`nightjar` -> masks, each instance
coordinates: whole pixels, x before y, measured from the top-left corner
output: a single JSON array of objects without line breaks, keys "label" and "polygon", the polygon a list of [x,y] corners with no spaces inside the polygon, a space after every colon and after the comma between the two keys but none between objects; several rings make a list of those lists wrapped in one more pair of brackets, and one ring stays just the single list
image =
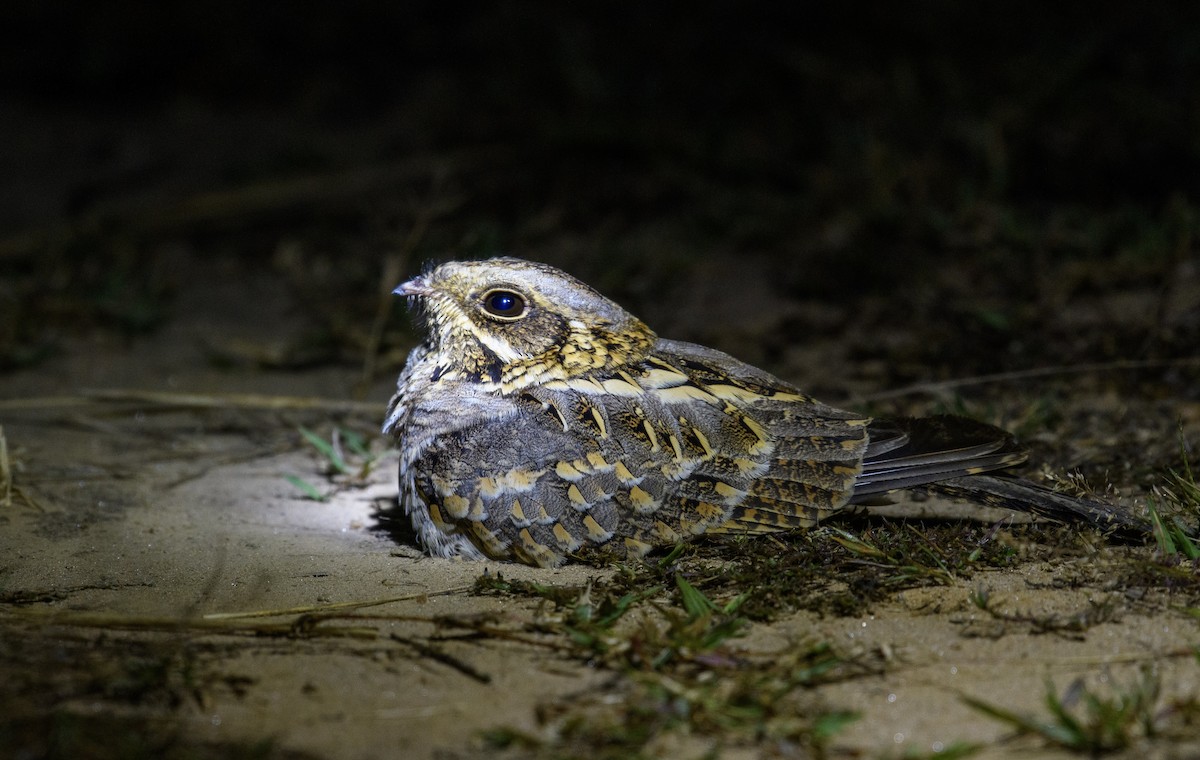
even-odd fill
[{"label": "nightjar", "polygon": [[971,500],[1141,533],[1142,524],[1104,504],[1063,495],[997,472],[1024,461],[1025,453],[1006,431],[960,417],[877,420],[822,404],[782,380],[708,347],[659,338],[645,324],[587,285],[551,266],[512,258],[446,263],[399,286],[394,292],[407,297],[426,331],[426,340],[409,354],[382,429],[398,441],[400,500],[425,548],[433,555],[507,559],[552,567],[579,550],[598,548],[621,555],[635,555],[703,533],[763,533],[813,525],[830,514],[897,489],[927,487]]}]

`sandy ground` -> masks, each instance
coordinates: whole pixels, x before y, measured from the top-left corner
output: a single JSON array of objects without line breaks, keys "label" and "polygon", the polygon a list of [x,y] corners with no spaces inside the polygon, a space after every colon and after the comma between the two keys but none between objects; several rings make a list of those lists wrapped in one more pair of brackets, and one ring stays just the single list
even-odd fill
[{"label": "sandy ground", "polygon": [[[212,755],[345,758],[466,757],[488,754],[481,732],[501,727],[549,737],[546,712],[621,692],[621,674],[527,641],[457,634],[486,625],[517,632],[550,612],[538,601],[474,595],[470,586],[484,572],[551,585],[582,585],[611,571],[574,565],[557,570],[489,566],[423,557],[401,531],[380,529],[380,512],[394,495],[393,460],[378,440],[380,459],[362,481],[336,486],[324,475],[324,462],[297,432],[301,424],[328,436],[333,422],[368,433],[378,422],[392,382],[380,379],[359,407],[342,408],[358,378],[352,369],[281,373],[212,367],[205,359],[206,339],[262,334],[263,325],[286,325],[287,304],[269,296],[268,282],[249,278],[223,285],[214,280],[181,297],[180,318],[154,335],[120,345],[80,342],[47,364],[3,378],[1,423],[20,492],[0,515],[0,658],[9,676],[3,689],[7,756],[35,757],[58,748],[100,756]],[[1187,596],[1142,598],[1127,589],[1067,581],[1110,553],[1053,560],[1035,559],[937,587],[908,589],[850,618],[798,613],[751,627],[732,647],[763,655],[819,639],[876,664],[874,672],[816,688],[804,698],[862,715],[835,736],[826,749],[835,755],[877,757],[936,756],[965,742],[988,744],[976,757],[1055,756],[1037,739],[1008,740],[1012,729],[964,705],[962,694],[1021,711],[1041,714],[1048,681],[1060,695],[1078,678],[1097,692],[1133,683],[1144,666],[1161,678],[1163,706],[1200,694],[1196,623]],[[1033,616],[1068,615],[1107,604],[1110,615],[1079,633],[1039,633],[1034,625],[996,620],[971,605],[969,596],[986,587],[999,610]],[[802,751],[776,745],[724,744],[683,732],[647,746],[651,754],[746,757]],[[122,394],[101,400],[94,390],[216,394],[223,398],[215,407]],[[1143,746],[1146,757],[1190,757],[1200,753],[1200,742],[1174,739]],[[270,408],[234,395],[329,398],[324,406]],[[346,610],[362,617],[313,622],[294,609],[329,612],[331,605],[393,600]],[[1196,419],[1195,404],[1141,407],[1169,429],[1177,415]],[[285,476],[303,478],[331,495],[325,503],[306,499]],[[1094,414],[1127,414],[1099,400],[1092,404]],[[267,617],[230,617],[230,613],[275,612]]]}]

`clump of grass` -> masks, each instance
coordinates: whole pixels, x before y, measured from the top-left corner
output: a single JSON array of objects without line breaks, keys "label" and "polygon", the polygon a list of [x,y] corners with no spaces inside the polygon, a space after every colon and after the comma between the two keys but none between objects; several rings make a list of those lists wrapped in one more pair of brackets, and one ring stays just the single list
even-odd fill
[{"label": "clump of grass", "polygon": [[1154,488],[1154,498],[1149,501],[1149,510],[1154,529],[1155,544],[1162,557],[1174,557],[1181,556],[1192,562],[1200,557],[1200,549],[1196,538],[1200,525],[1200,487],[1192,468],[1181,430],[1180,443],[1182,464],[1179,469],[1168,469],[1166,483]]},{"label": "clump of grass", "polygon": [[[735,614],[745,597],[737,597],[720,605],[698,590],[680,574],[675,574],[671,596],[678,606],[660,600],[669,589],[661,584],[628,591],[603,585],[559,588],[525,582],[513,582],[487,576],[476,581],[475,591],[500,591],[532,594],[555,604],[563,613],[557,621],[558,630],[567,636],[579,657],[593,663],[603,663],[618,669],[660,671],[670,665],[685,663],[712,652],[739,634],[748,621]],[[636,610],[643,612],[639,620],[623,627],[619,626]]]},{"label": "clump of grass", "polygon": [[[327,475],[346,475],[362,480],[368,475],[376,457],[366,446],[365,438],[360,434],[350,429],[335,427],[328,442],[317,434],[301,425],[298,429],[304,438],[326,458],[328,464]],[[357,466],[352,467],[348,462],[345,452],[347,450],[357,458]]]},{"label": "clump of grass", "polygon": [[761,679],[730,679],[717,677],[698,684],[667,678],[641,676],[624,680],[618,689],[543,708],[539,712],[544,724],[552,727],[548,739],[503,728],[488,732],[483,738],[494,748],[522,745],[537,757],[565,757],[627,758],[669,756],[668,746],[689,740],[704,744],[713,757],[719,755],[722,748],[734,746],[757,746],[772,755],[771,748],[808,749],[806,756],[823,757],[831,740],[859,717],[857,713],[823,707],[810,700],[795,700],[786,681],[773,684]]},{"label": "clump of grass", "polygon": [[310,429],[300,425],[298,429],[301,435],[326,461],[325,476],[336,486],[332,492],[326,493],[310,482],[293,474],[284,475],[285,479],[310,499],[317,501],[325,501],[340,488],[360,484],[367,479],[378,457],[370,450],[365,437],[355,431],[341,427],[334,427],[330,439],[325,439]]},{"label": "clump of grass", "polygon": [[476,590],[483,593],[513,593],[533,595],[554,606],[555,615],[541,615],[537,630],[567,643],[568,655],[613,671],[618,677],[605,689],[584,699],[539,709],[546,736],[534,736],[501,726],[483,737],[493,747],[521,746],[552,757],[584,750],[591,757],[654,756],[657,743],[670,736],[700,738],[718,745],[778,742],[803,745],[817,754],[856,714],[807,704],[801,709],[802,693],[818,684],[873,672],[859,663],[847,662],[826,643],[810,642],[768,655],[735,649],[732,644],[751,623],[740,611],[751,597],[743,593],[717,597],[700,589],[715,582],[716,575],[699,570],[684,570],[676,561],[689,550],[679,549],[660,561],[629,568],[605,581],[564,589],[488,576],[477,581]]},{"label": "clump of grass", "polygon": [[1161,680],[1157,670],[1145,666],[1130,684],[1118,685],[1109,694],[1102,694],[1087,687],[1081,679],[1074,681],[1060,697],[1051,681],[1046,684],[1045,704],[1049,717],[1040,717],[1008,710],[982,700],[966,696],[961,697],[968,706],[1015,729],[1018,735],[1038,737],[1050,744],[1067,750],[1094,755],[1126,749],[1137,740],[1186,734],[1188,728],[1200,715],[1200,703],[1193,699],[1160,706]]},{"label": "clump of grass", "polygon": [[1155,545],[1160,556],[1166,558],[1183,557],[1190,561],[1200,558],[1200,547],[1178,518],[1170,518],[1164,516],[1158,504],[1153,500],[1148,503],[1148,508],[1153,527]]},{"label": "clump of grass", "polygon": [[1181,466],[1168,469],[1162,483],[1155,486],[1147,506],[1153,531],[1153,551],[1141,554],[1119,568],[1119,578],[1110,580],[1124,589],[1141,588],[1162,590],[1176,595],[1185,593],[1189,607],[1200,604],[1200,502],[1200,488],[1181,434]]}]

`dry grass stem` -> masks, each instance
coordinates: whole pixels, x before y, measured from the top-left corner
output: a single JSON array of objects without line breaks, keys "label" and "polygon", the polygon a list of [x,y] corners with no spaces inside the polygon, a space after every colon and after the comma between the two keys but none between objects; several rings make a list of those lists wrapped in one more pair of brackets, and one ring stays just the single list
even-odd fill
[{"label": "dry grass stem", "polygon": [[319,410],[331,412],[349,412],[382,415],[385,407],[381,403],[336,399],[266,395],[262,394],[199,394],[129,389],[87,390],[77,396],[55,396],[0,400],[0,411],[31,410],[111,403],[130,403],[179,408],[246,408],[276,410]]}]

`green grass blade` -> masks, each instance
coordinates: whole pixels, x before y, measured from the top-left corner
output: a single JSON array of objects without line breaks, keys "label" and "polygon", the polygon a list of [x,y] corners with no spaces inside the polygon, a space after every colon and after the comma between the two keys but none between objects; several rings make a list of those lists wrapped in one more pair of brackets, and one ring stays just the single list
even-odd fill
[{"label": "green grass blade", "polygon": [[288,482],[301,491],[310,499],[323,502],[327,500],[327,497],[319,491],[316,487],[304,480],[294,475],[285,475],[284,477]]},{"label": "green grass blade", "polygon": [[344,474],[349,472],[349,469],[340,453],[328,442],[307,428],[300,426],[299,430],[305,439],[322,454],[326,457],[332,467],[337,471]]},{"label": "green grass blade", "polygon": [[695,619],[711,613],[717,610],[716,605],[701,592],[684,579],[682,575],[676,574],[676,583],[681,595],[683,605],[690,619]]}]

